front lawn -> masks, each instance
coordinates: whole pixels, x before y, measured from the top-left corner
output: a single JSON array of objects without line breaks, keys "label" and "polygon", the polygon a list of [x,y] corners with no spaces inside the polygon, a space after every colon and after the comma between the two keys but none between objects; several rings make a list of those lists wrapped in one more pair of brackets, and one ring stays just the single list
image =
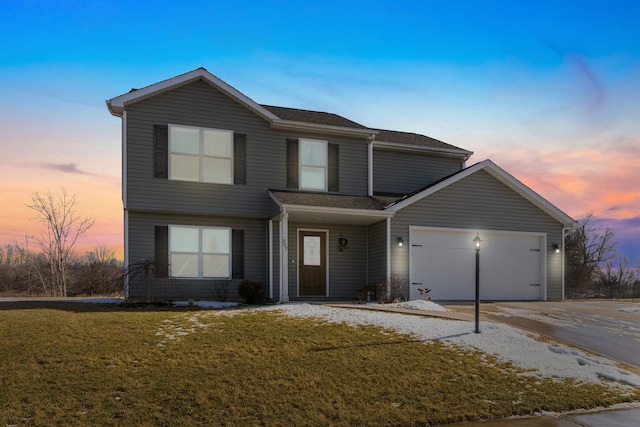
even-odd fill
[{"label": "front lawn", "polygon": [[194,308],[130,307],[69,303],[1,303],[0,308],[0,425],[11,425],[363,425],[434,425],[473,419],[489,419],[547,411],[563,411],[640,400],[640,392],[623,393],[610,387],[518,375],[518,370],[481,353],[456,348],[437,341],[428,343],[376,327],[357,327],[289,317],[274,311],[230,310],[235,315],[220,315],[213,311]]}]

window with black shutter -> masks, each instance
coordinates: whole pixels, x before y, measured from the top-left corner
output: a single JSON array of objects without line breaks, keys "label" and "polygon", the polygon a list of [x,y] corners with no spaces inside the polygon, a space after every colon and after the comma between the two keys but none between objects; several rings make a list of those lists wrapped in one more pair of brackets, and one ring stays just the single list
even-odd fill
[{"label": "window with black shutter", "polygon": [[155,253],[154,257],[155,261],[154,276],[160,278],[165,278],[169,276],[168,260],[169,256],[168,243],[168,226],[155,226]]},{"label": "window with black shutter", "polygon": [[293,188],[298,189],[299,185],[299,154],[298,139],[287,139],[287,188]]},{"label": "window with black shutter", "polygon": [[240,230],[232,229],[232,279],[244,279],[244,230]]},{"label": "window with black shutter", "polygon": [[339,191],[339,145],[335,143],[328,143],[328,191],[337,192]]},{"label": "window with black shutter", "polygon": [[246,135],[234,133],[234,184],[242,185],[246,184]]},{"label": "window with black shutter", "polygon": [[168,178],[168,125],[154,125],[154,177],[163,178]]}]

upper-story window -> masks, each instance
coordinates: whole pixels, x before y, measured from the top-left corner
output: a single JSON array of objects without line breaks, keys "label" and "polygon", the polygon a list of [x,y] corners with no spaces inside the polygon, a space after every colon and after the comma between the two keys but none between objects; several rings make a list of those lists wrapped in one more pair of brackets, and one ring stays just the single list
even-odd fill
[{"label": "upper-story window", "polygon": [[327,170],[328,166],[327,149],[327,141],[314,140],[308,139],[300,139],[300,157],[299,161],[300,165],[300,189],[327,191]]},{"label": "upper-story window", "polygon": [[287,139],[287,188],[317,191],[339,192],[339,144],[321,140],[309,139]]},{"label": "upper-story window", "polygon": [[233,171],[234,131],[169,124],[169,178],[174,180],[193,181],[212,183],[233,184]]}]

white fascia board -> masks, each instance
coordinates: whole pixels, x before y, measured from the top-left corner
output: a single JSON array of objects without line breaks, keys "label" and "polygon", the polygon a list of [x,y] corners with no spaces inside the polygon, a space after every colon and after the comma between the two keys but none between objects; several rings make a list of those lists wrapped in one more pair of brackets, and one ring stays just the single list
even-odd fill
[{"label": "white fascia board", "polygon": [[393,217],[395,213],[388,210],[377,210],[361,209],[341,208],[317,206],[301,205],[284,204],[280,206],[285,208],[287,212],[312,212],[330,214],[337,214],[361,216],[388,218]]},{"label": "white fascia board", "polygon": [[362,138],[370,140],[379,132],[371,129],[350,128],[346,127],[326,125],[304,122],[276,119],[271,122],[271,127],[275,129],[298,131],[321,132],[319,133]]},{"label": "white fascia board", "polygon": [[362,216],[386,218],[394,216],[393,212],[386,210],[355,209],[349,208],[326,207],[322,206],[306,205],[284,204],[271,192],[269,192],[270,197],[278,206],[283,213],[284,211],[291,212],[313,212],[329,214],[357,215]]},{"label": "white fascia board", "polygon": [[163,81],[119,96],[106,101],[108,107],[111,113],[116,116],[120,116],[128,104],[134,103],[174,88],[191,82],[201,78],[211,85],[215,87],[264,118],[269,121],[279,120],[278,117],[251,99],[203,68],[199,68],[192,71]]},{"label": "white fascia board", "polygon": [[269,190],[269,195],[272,200],[277,204],[281,211],[281,212],[284,211],[284,206],[278,198],[270,191]]},{"label": "white fascia board", "polygon": [[459,157],[464,157],[466,161],[474,152],[462,149],[448,148],[443,148],[423,146],[414,145],[381,141],[376,140],[374,143],[374,148],[378,148],[398,151],[421,152],[428,152],[443,155],[447,155]]},{"label": "white fascia board", "polygon": [[529,201],[561,223],[565,226],[571,226],[576,222],[572,218],[504,170],[490,160],[484,160],[443,181],[389,207],[385,210],[396,212],[457,182],[481,170],[485,170],[490,174]]}]

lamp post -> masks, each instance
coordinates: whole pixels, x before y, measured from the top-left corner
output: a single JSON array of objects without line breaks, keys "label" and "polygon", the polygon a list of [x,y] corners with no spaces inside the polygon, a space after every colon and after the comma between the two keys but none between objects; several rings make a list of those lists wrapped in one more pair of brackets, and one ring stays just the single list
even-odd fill
[{"label": "lamp post", "polygon": [[483,240],[480,237],[478,232],[477,235],[473,240],[473,242],[475,249],[476,253],[475,260],[475,328],[474,333],[480,333],[479,324],[479,255],[481,244]]}]

